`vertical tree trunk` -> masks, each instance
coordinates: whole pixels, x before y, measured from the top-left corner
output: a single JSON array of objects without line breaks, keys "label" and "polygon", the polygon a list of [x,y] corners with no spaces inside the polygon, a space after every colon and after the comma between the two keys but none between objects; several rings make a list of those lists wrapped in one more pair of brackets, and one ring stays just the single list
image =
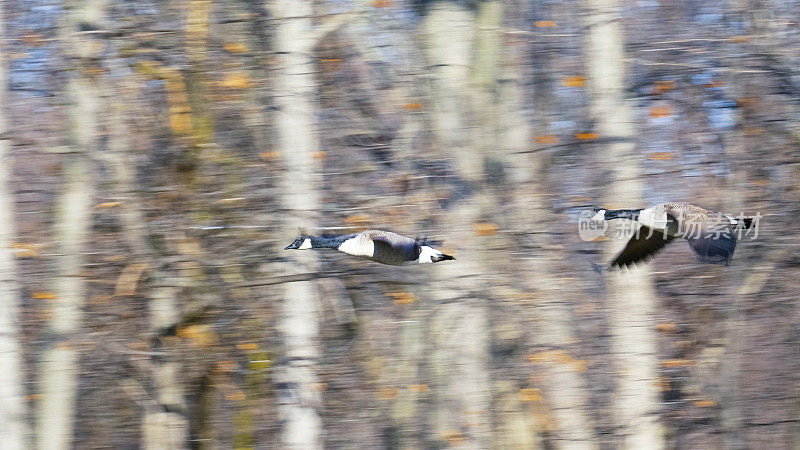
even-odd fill
[{"label": "vertical tree trunk", "polygon": [[[648,268],[642,265],[629,271],[615,271],[605,276],[611,327],[611,346],[617,373],[614,413],[625,448],[664,448],[663,433],[659,420],[659,393],[657,389],[657,345],[653,315],[656,299]],[[620,3],[616,0],[584,0],[587,31],[585,50],[588,83],[591,95],[590,113],[596,124],[596,130],[600,136],[621,141],[605,145],[599,163],[612,168],[605,203],[611,207],[622,204],[632,208],[642,204],[642,173],[635,156],[633,117],[624,98],[625,68],[623,60],[623,38],[621,24]],[[610,241],[605,254],[609,258],[619,250],[620,242]]]},{"label": "vertical tree trunk", "polygon": [[64,186],[57,205],[55,237],[58,247],[56,262],[58,275],[55,281],[52,317],[50,325],[52,343],[44,352],[40,369],[40,392],[42,396],[37,418],[37,440],[39,448],[56,449],[69,449],[73,438],[76,394],[79,369],[79,358],[74,342],[80,327],[81,315],[86,295],[82,272],[86,240],[91,224],[92,185],[87,154],[96,150],[97,126],[99,103],[96,83],[91,74],[96,72],[96,60],[102,52],[102,44],[96,41],[97,34],[89,34],[85,29],[98,30],[104,28],[100,22],[104,14],[104,3],[100,1],[79,1],[71,4],[62,31],[66,52],[75,60],[68,74],[67,95],[69,102],[69,129],[71,153],[64,155]]},{"label": "vertical tree trunk", "polygon": [[[566,295],[569,290],[554,271],[559,262],[552,252],[538,252],[520,261],[523,270],[529,277],[526,281],[527,288],[535,288],[540,293],[535,312],[539,319],[535,344],[546,351],[560,352],[575,360],[575,364],[566,364],[562,361],[544,360],[537,366],[546,381],[542,388],[544,399],[550,408],[549,415],[553,420],[551,438],[554,448],[595,448],[592,425],[588,417],[588,388],[583,374],[584,368],[572,351],[571,344],[575,341],[572,313]],[[497,88],[500,98],[498,135],[511,172],[509,178],[516,190],[513,204],[504,215],[512,226],[524,224],[526,231],[534,232],[531,239],[536,239],[535,247],[541,248],[552,244],[546,233],[557,225],[550,218],[553,214],[546,196],[551,190],[546,177],[547,169],[541,153],[521,153],[529,149],[533,139],[530,123],[523,110],[526,99],[520,62],[525,60],[522,52],[514,53],[513,47],[503,62],[502,81]]]},{"label": "vertical tree trunk", "polygon": [[[14,450],[28,448],[30,443],[30,432],[26,419],[26,408],[23,391],[22,349],[19,339],[20,309],[20,293],[11,245],[15,235],[15,208],[11,183],[11,160],[8,150],[8,140],[0,140],[0,368],[0,434],[5,448]],[[5,133],[7,129],[5,114],[7,84],[4,47],[0,46],[0,133]],[[0,37],[5,38],[4,6],[0,3]]]},{"label": "vertical tree trunk", "polygon": [[[132,256],[132,264],[142,264],[148,267],[152,274],[150,278],[157,284],[165,278],[159,270],[155,254],[149,243],[145,217],[140,205],[141,201],[137,193],[135,162],[128,152],[131,147],[127,138],[129,134],[124,110],[114,95],[121,90],[115,85],[105,82],[103,109],[109,119],[105,124],[109,133],[108,151],[101,155],[114,174],[116,194],[121,201],[120,212],[125,238]],[[142,449],[179,449],[187,447],[188,427],[186,418],[178,412],[186,409],[180,377],[180,365],[167,357],[152,361],[155,392],[155,404],[147,406],[144,412],[142,428]],[[172,287],[158,287],[151,290],[148,298],[150,334],[157,336],[163,331],[177,324],[180,320],[176,289]]]},{"label": "vertical tree trunk", "polygon": [[[312,227],[320,204],[317,188],[318,164],[316,154],[320,149],[316,131],[317,121],[315,65],[311,55],[314,46],[313,5],[312,0],[272,0],[268,5],[276,24],[273,50],[280,56],[274,79],[276,132],[285,167],[283,175],[283,204],[288,218],[282,237],[289,242],[295,237],[299,227]],[[317,411],[321,401],[315,364],[319,356],[318,333],[318,307],[317,290],[313,281],[286,283],[279,321],[284,343],[283,360],[275,375],[279,401],[279,414],[282,424],[281,441],[284,448],[313,449],[322,447],[321,420]],[[292,264],[284,266],[284,270],[295,272],[313,272],[319,269],[312,251],[293,254]]]},{"label": "vertical tree trunk", "polygon": [[[447,242],[457,243],[459,264],[442,264],[434,269],[437,289],[432,292],[439,303],[434,312],[431,324],[434,346],[431,362],[434,387],[433,392],[434,400],[433,439],[474,448],[489,447],[490,399],[488,368],[488,327],[485,304],[486,288],[481,282],[482,264],[481,246],[471,235],[474,224],[492,200],[476,191],[471,197],[458,199],[447,216]],[[431,113],[432,128],[438,145],[447,151],[447,158],[453,162],[458,175],[471,189],[477,189],[483,175],[483,156],[479,145],[470,145],[468,127],[470,73],[475,25],[475,14],[451,1],[431,2],[421,25],[427,61],[432,74]]]}]

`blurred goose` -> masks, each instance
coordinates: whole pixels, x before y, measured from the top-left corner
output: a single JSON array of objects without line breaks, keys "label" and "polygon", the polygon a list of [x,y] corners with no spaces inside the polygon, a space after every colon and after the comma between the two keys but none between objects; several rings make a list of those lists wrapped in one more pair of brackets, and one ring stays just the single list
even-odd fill
[{"label": "blurred goose", "polygon": [[701,262],[728,264],[736,248],[737,239],[735,231],[739,229],[750,229],[753,224],[753,218],[737,218],[689,204],[681,203],[662,203],[645,209],[616,210],[596,209],[592,220],[628,219],[641,224],[639,230],[631,237],[626,246],[609,264],[608,269],[627,267],[638,262],[647,260],[676,238],[682,238],[687,240],[691,249],[697,254]]},{"label": "blurred goose", "polygon": [[378,230],[369,230],[363,232],[345,235],[300,236],[284,250],[292,249],[303,250],[307,249],[326,248],[335,249],[350,255],[367,259],[387,265],[406,265],[432,263],[456,259],[452,256],[447,255],[434,248],[427,242],[414,239],[393,232]]}]

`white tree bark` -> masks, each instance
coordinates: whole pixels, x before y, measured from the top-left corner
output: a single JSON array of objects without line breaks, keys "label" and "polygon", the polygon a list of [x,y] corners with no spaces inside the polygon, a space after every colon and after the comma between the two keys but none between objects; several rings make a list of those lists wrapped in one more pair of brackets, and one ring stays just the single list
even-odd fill
[{"label": "white tree bark", "polygon": [[[500,96],[499,116],[501,121],[498,133],[503,150],[512,156],[507,158],[511,169],[510,179],[517,188],[514,206],[508,211],[511,224],[524,224],[525,228],[535,233],[550,230],[554,226],[549,218],[552,214],[546,195],[549,191],[546,175],[546,168],[539,153],[527,154],[523,152],[529,148],[533,139],[529,117],[525,116],[524,106],[526,100],[520,63],[523,57],[510,49],[500,74],[503,78],[497,89]],[[588,387],[579,364],[566,364],[554,361],[544,361],[539,366],[546,383],[543,387],[543,392],[556,428],[551,435],[552,444],[557,448],[586,449],[596,448],[592,425],[587,415],[588,407]],[[550,350],[561,351],[574,359],[579,356],[570,354],[570,344],[576,340],[572,329],[573,317],[565,293],[569,289],[552,270],[560,262],[549,252],[540,252],[519,262],[525,267],[524,271],[532,276],[527,280],[529,287],[535,287],[540,295],[535,312],[539,320],[535,340],[537,344]],[[536,233],[539,247],[551,244],[545,234]]]},{"label": "white tree bark", "polygon": [[75,58],[67,83],[67,96],[69,100],[69,124],[72,153],[64,155],[64,185],[57,203],[55,234],[58,250],[56,261],[58,275],[54,284],[55,299],[52,306],[52,317],[50,324],[53,343],[42,355],[40,390],[42,397],[37,415],[37,444],[40,449],[69,449],[73,438],[79,357],[73,341],[80,328],[81,312],[86,295],[82,272],[86,239],[91,225],[92,186],[87,154],[96,150],[97,125],[99,108],[98,88],[88,73],[92,63],[102,52],[102,44],[81,30],[87,23],[101,30],[105,1],[90,0],[70,3],[62,34],[68,54]]},{"label": "white tree bark", "polygon": [[[13,252],[11,247],[15,234],[15,208],[11,183],[12,162],[8,150],[8,140],[0,140],[0,368],[0,433],[4,447],[12,450],[28,448],[30,443],[30,430],[25,418],[26,410],[23,388],[22,348],[19,340],[20,308],[20,295]],[[8,130],[5,116],[6,94],[6,76],[4,47],[0,47],[0,134]],[[0,36],[5,36],[5,27],[3,5],[0,3]]]},{"label": "white tree bark", "polygon": [[[657,343],[653,313],[657,301],[647,266],[640,266],[629,271],[621,270],[605,275],[612,334],[611,343],[617,375],[614,412],[624,448],[641,448],[656,449],[664,447],[663,431],[659,421],[659,393],[657,389]],[[606,144],[600,163],[612,167],[612,175],[605,200],[608,207],[635,207],[642,204],[642,192],[641,169],[636,161],[632,113],[624,98],[625,71],[620,6],[618,0],[585,0],[587,35],[585,45],[585,55],[588,85],[591,93],[591,116],[596,122],[596,130],[602,138],[618,138],[621,142]],[[620,242],[610,241],[605,257],[609,258],[620,250]]]},{"label": "white tree bark", "polygon": [[[312,227],[320,204],[315,153],[319,151],[319,142],[316,132],[317,121],[315,65],[312,56],[315,39],[315,30],[313,26],[313,2],[309,0],[273,0],[268,5],[276,24],[274,47],[280,61],[274,76],[276,132],[284,164],[282,199],[286,214],[293,221],[287,221],[283,236],[289,243],[296,236],[299,227]],[[318,411],[321,401],[315,360],[319,356],[318,333],[318,305],[317,290],[313,281],[301,281],[285,284],[279,326],[283,336],[283,363],[276,372],[276,383],[279,401],[279,416],[282,424],[281,441],[284,448],[308,450],[322,448],[321,421]],[[282,269],[293,272],[313,272],[319,269],[313,252],[298,252],[292,255],[292,263]]]},{"label": "white tree bark", "polygon": [[[473,223],[492,201],[484,195],[476,194],[454,206],[447,216],[447,242],[457,243],[458,264],[441,264],[434,268],[436,290],[430,292],[440,304],[435,309],[431,323],[434,346],[431,363],[434,380],[434,439],[473,448],[486,448],[490,446],[490,388],[488,366],[488,328],[485,305],[486,288],[482,281],[482,255],[471,234]],[[437,142],[454,164],[459,177],[480,184],[483,174],[483,158],[479,145],[470,145],[467,123],[470,106],[470,70],[476,21],[474,13],[450,1],[431,3],[421,25],[427,62],[432,75],[431,108],[430,117]]]}]

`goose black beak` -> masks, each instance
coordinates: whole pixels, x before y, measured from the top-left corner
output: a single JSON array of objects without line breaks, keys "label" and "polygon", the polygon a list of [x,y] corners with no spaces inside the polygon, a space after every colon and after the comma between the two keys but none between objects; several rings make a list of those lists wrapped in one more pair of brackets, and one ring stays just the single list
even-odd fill
[{"label": "goose black beak", "polygon": [[451,260],[455,260],[456,258],[450,255],[444,254],[440,255],[442,256],[432,258],[432,261],[435,263],[442,261]]}]

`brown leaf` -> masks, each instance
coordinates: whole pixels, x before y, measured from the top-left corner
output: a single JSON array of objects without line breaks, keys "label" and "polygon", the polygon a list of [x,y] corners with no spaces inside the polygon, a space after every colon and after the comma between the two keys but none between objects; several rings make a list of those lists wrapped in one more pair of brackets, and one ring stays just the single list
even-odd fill
[{"label": "brown leaf", "polygon": [[523,402],[541,402],[542,400],[541,390],[538,388],[524,388],[519,391],[520,399]]},{"label": "brown leaf", "polygon": [[491,236],[496,234],[499,229],[498,225],[494,223],[488,222],[479,222],[475,223],[473,228],[475,236]]},{"label": "brown leaf", "polygon": [[227,42],[223,44],[223,48],[230,53],[242,53],[247,51],[248,49],[246,45],[242,43],[236,42]]},{"label": "brown leaf", "polygon": [[142,274],[148,267],[148,263],[132,263],[127,266],[120,274],[116,282],[114,296],[131,296],[135,294],[138,282]]}]

